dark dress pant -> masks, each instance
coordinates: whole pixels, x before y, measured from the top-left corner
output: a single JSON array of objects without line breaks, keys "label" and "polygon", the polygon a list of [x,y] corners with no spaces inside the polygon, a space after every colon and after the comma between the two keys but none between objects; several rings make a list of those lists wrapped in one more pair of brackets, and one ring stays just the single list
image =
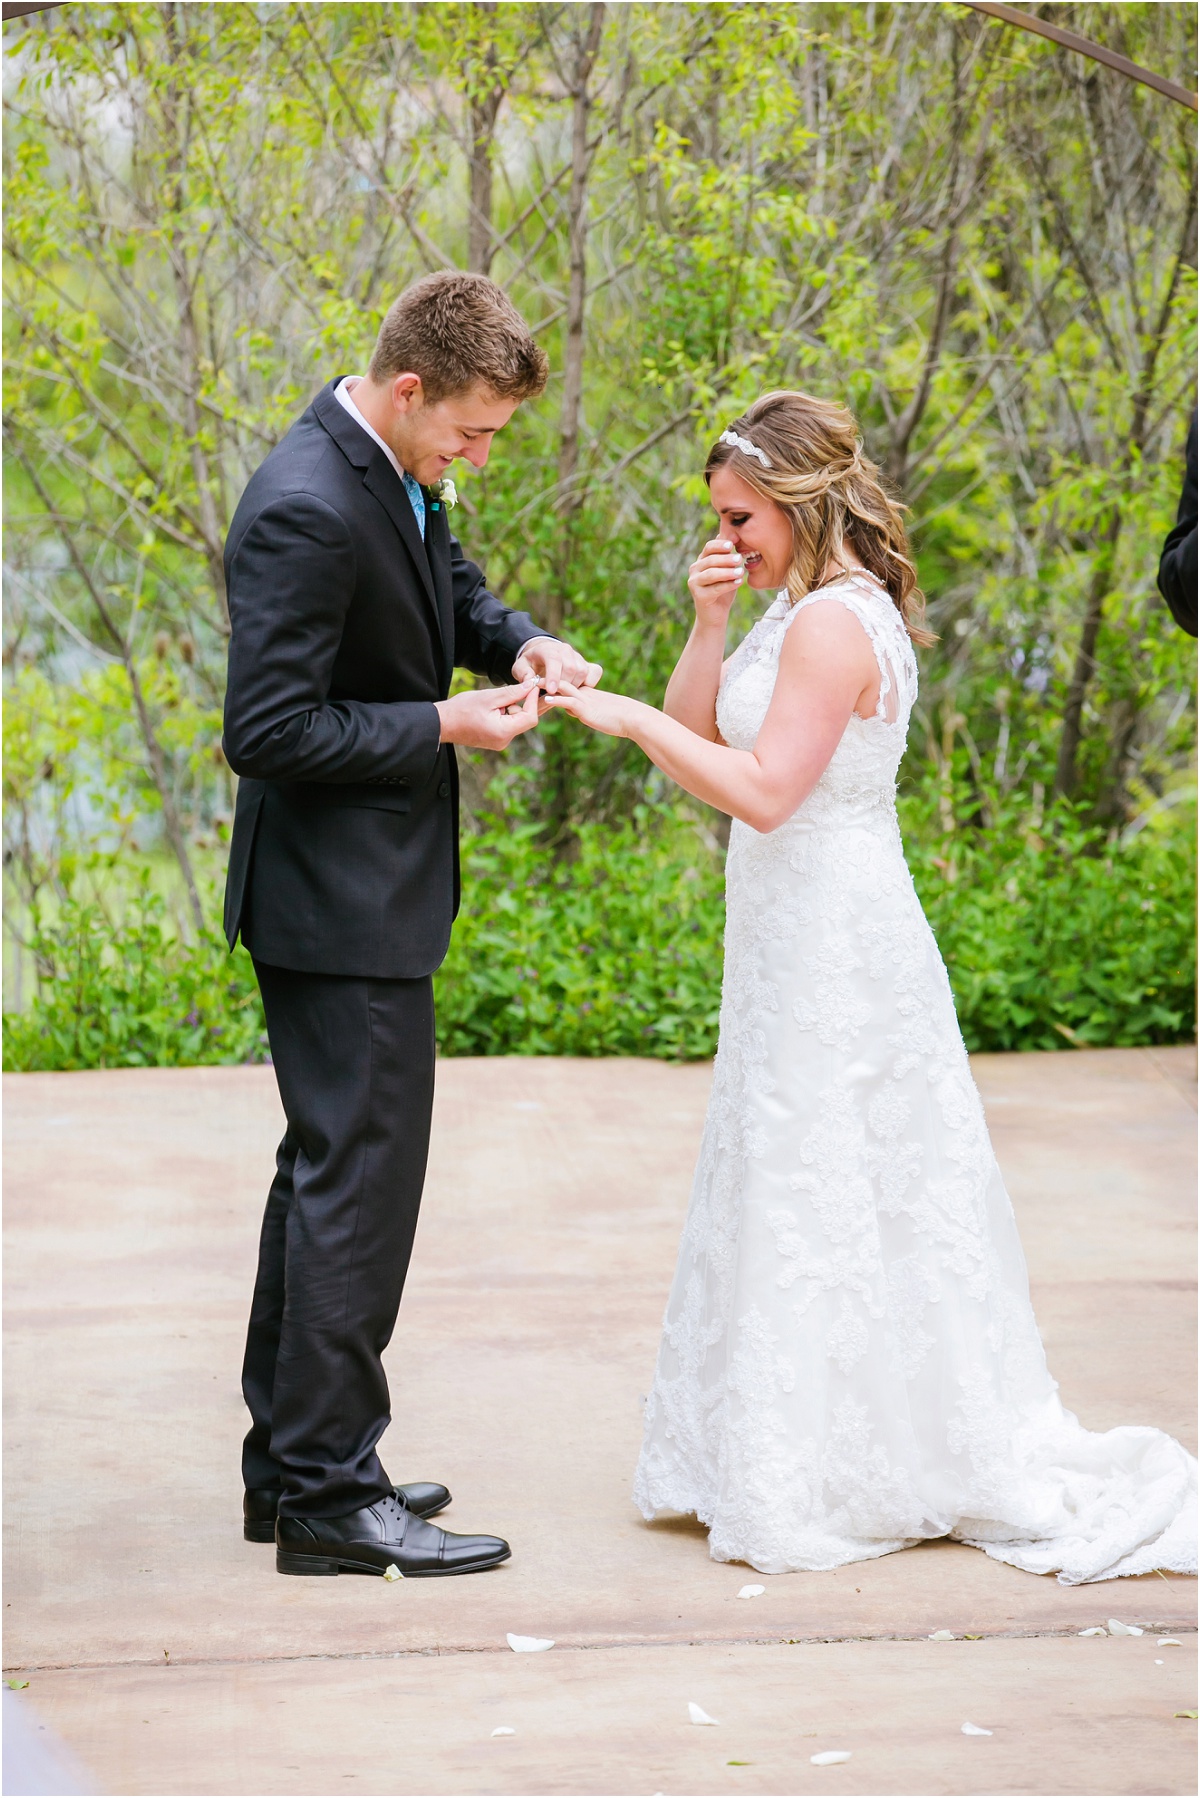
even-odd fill
[{"label": "dark dress pant", "polygon": [[389,1395],[381,1357],[392,1335],[413,1243],[428,1155],[435,1055],[432,979],[375,979],[301,972],[256,962],[274,1067],[287,1124],[266,1206],[243,1370],[243,1392],[253,1420],[242,1451],[246,1487],[281,1489],[280,1514],[332,1518],[372,1503],[392,1489],[375,1449],[390,1420]]}]

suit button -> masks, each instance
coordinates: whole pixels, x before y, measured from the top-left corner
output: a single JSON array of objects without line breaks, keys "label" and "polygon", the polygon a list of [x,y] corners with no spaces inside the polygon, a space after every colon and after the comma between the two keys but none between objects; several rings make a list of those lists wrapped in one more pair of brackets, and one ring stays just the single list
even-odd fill
[{"label": "suit button", "polygon": [[448,782],[443,781],[438,788],[438,795],[443,798],[449,797],[450,793],[450,786]]}]

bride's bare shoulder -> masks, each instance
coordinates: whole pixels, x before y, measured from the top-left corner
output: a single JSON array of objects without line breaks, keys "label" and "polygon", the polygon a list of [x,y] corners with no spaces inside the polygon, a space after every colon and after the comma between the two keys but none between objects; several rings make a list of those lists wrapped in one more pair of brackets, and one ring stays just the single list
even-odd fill
[{"label": "bride's bare shoulder", "polygon": [[792,615],[788,618],[786,635],[781,657],[795,658],[822,652],[841,652],[853,654],[864,648],[873,656],[868,632],[856,610],[838,590],[842,582],[798,603]]}]

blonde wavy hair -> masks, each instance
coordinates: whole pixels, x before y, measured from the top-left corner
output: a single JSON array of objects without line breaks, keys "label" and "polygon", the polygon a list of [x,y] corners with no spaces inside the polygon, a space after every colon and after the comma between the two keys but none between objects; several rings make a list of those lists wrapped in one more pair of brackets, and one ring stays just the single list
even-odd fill
[{"label": "blonde wavy hair", "polygon": [[865,455],[855,418],[847,407],[800,392],[783,390],[765,394],[728,428],[762,450],[771,467],[733,444],[718,440],[709,452],[704,471],[706,484],[718,468],[727,466],[745,482],[788,514],[792,527],[793,557],[786,584],[792,604],[839,576],[824,571],[838,566],[847,545],[887,589],[913,641],[926,646],[937,639],[923,624],[924,604],[899,505],[887,492],[879,470]]}]

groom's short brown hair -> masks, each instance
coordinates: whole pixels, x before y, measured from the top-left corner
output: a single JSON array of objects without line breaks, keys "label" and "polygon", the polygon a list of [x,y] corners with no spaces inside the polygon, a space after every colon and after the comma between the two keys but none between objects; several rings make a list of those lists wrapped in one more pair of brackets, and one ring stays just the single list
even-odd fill
[{"label": "groom's short brown hair", "polygon": [[521,401],[542,393],[548,377],[548,360],[518,311],[501,288],[482,274],[448,271],[428,275],[412,285],[392,304],[383,321],[369,367],[370,378],[379,386],[408,371],[420,376],[426,400],[431,403],[482,385],[496,397]]}]

